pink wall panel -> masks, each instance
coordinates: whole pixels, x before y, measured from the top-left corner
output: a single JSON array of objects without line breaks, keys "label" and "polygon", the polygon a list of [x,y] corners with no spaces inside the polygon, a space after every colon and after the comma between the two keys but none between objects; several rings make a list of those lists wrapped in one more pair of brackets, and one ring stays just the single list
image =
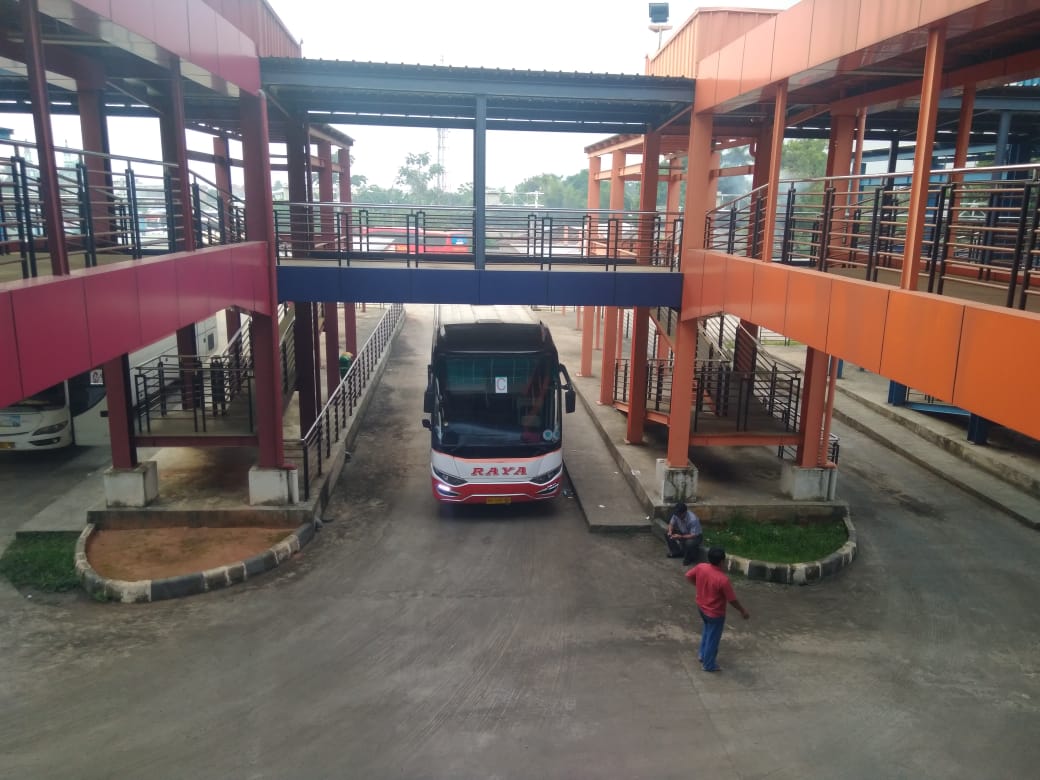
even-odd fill
[{"label": "pink wall panel", "polygon": [[732,258],[727,264],[726,273],[725,298],[725,310],[744,319],[751,319],[752,310],[755,266],[762,261]]},{"label": "pink wall panel", "polygon": [[141,335],[144,343],[151,343],[174,332],[179,326],[177,299],[177,284],[176,265],[168,260],[160,258],[147,261],[138,265],[136,270],[138,292],[141,308]]},{"label": "pink wall panel", "polygon": [[18,366],[18,358],[17,345],[15,334],[12,296],[5,292],[0,292],[0,366],[5,367],[0,372],[0,408],[5,406],[26,396],[22,389],[20,372],[10,370],[6,367]]},{"label": "pink wall panel", "polygon": [[777,332],[783,332],[785,325],[785,313],[789,275],[786,269],[770,263],[760,262],[754,266],[754,289],[750,321]]},{"label": "pink wall panel", "polygon": [[226,80],[236,84],[242,89],[255,93],[260,89],[259,61],[256,56],[254,44],[245,34],[235,30],[230,30],[218,40],[221,73]]},{"label": "pink wall panel", "polygon": [[250,253],[242,246],[233,247],[232,262],[233,294],[231,298],[233,304],[247,310],[254,310],[256,297],[254,290],[254,271]]},{"label": "pink wall panel", "polygon": [[186,54],[190,51],[190,39],[187,6],[184,0],[165,0],[156,4],[155,11],[156,42],[170,52]]},{"label": "pink wall panel", "polygon": [[880,373],[916,389],[949,402],[953,399],[956,360],[951,357],[958,353],[965,307],[964,302],[928,294],[893,289],[890,293]]},{"label": "pink wall panel", "polygon": [[92,11],[105,18],[111,18],[111,7],[110,0],[76,0],[77,5]]},{"label": "pink wall panel", "polygon": [[24,286],[17,290],[11,290],[22,385],[27,394],[35,392],[91,367],[83,278],[69,277]]},{"label": "pink wall panel", "polygon": [[96,366],[123,353],[123,349],[128,339],[141,343],[140,309],[136,278],[124,268],[105,267],[89,274],[82,274],[84,284],[92,365]]},{"label": "pink wall panel", "polygon": [[187,59],[202,68],[214,74],[219,73],[219,57],[217,39],[217,14],[201,0],[188,0],[188,10],[190,53]]},{"label": "pink wall panel", "polygon": [[234,296],[234,285],[232,264],[233,260],[233,253],[224,252],[217,256],[212,257],[208,267],[210,301],[232,301]]},{"label": "pink wall panel", "polygon": [[156,32],[154,8],[155,0],[110,0],[111,16],[112,21],[150,41],[154,41]]},{"label": "pink wall panel", "polygon": [[829,313],[829,302],[831,291],[831,278],[816,271],[797,269],[791,269],[788,284],[788,294],[785,324],[782,331],[784,335],[820,350],[826,350],[826,335]]},{"label": "pink wall panel", "polygon": [[204,319],[220,307],[211,307],[209,283],[210,264],[203,253],[195,253],[181,259],[176,265],[178,318],[181,323],[196,322]]}]

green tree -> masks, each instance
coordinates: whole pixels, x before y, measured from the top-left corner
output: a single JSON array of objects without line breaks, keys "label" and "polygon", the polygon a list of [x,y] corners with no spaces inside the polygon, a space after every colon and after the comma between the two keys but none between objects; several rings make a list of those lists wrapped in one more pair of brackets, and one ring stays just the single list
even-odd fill
[{"label": "green tree", "polygon": [[782,176],[786,178],[804,179],[821,177],[825,176],[827,157],[827,141],[823,139],[792,139],[784,142],[781,164]]}]

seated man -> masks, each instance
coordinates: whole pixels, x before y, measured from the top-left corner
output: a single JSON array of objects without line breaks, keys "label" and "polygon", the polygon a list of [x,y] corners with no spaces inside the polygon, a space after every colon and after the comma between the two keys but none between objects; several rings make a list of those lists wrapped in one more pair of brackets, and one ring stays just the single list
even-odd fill
[{"label": "seated man", "polygon": [[702,529],[699,518],[681,502],[676,504],[669,520],[666,537],[669,558],[683,556],[683,564],[688,565],[698,562],[700,546],[703,538]]}]

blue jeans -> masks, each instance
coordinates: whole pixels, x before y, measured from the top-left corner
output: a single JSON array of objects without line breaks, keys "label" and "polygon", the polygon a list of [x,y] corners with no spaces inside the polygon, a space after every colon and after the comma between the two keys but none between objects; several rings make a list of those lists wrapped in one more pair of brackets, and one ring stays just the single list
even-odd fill
[{"label": "blue jeans", "polygon": [[698,610],[703,620],[702,636],[699,650],[699,654],[704,671],[713,671],[718,668],[716,660],[719,645],[724,627],[725,617],[708,617],[702,611]]}]

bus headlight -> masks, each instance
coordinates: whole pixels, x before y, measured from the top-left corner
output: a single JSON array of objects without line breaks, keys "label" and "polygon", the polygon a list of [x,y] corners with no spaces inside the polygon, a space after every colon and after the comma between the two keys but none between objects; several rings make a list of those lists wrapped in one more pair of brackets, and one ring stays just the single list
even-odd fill
[{"label": "bus headlight", "polygon": [[436,468],[432,468],[433,472],[437,478],[449,485],[458,486],[466,484],[466,481],[460,478],[442,471]]},{"label": "bus headlight", "polygon": [[68,424],[68,420],[40,428],[33,432],[32,436],[51,434],[56,433],[64,429]]},{"label": "bus headlight", "polygon": [[560,474],[562,470],[562,464],[531,479],[531,482],[537,484],[546,484]]}]

